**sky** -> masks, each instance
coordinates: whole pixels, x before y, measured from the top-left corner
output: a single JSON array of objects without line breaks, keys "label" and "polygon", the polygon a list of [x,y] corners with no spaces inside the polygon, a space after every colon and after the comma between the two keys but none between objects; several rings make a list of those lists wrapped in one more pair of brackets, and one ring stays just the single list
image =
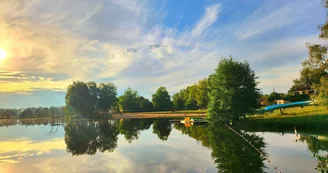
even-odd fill
[{"label": "sky", "polygon": [[140,95],[150,98],[159,86],[165,86],[171,95],[186,87],[195,83],[213,73],[220,59],[231,55],[235,59],[241,61],[247,60],[258,77],[259,87],[263,93],[271,93],[274,87],[276,92],[287,92],[292,85],[292,80],[298,77],[302,62],[307,58],[307,53],[306,43],[323,43],[318,38],[319,31],[317,27],[325,22],[326,10],[322,7],[322,0],[295,0],[291,1],[281,0],[241,0],[237,1],[223,0],[113,0],[55,0],[0,0],[0,50],[4,51],[6,56],[0,60],[0,108],[19,108],[45,106],[60,106],[65,104],[65,92],[68,85],[75,81],[113,82],[117,86],[119,96],[129,87],[138,91]]}]

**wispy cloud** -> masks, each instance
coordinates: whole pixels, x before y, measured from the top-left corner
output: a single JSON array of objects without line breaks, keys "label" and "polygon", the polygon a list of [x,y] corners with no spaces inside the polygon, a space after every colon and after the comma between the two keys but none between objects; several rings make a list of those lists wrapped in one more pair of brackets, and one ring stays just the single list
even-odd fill
[{"label": "wispy cloud", "polygon": [[218,17],[219,13],[221,9],[221,5],[220,4],[217,4],[210,6],[206,8],[205,13],[201,20],[200,20],[192,31],[191,35],[194,37],[197,37],[204,33],[205,31],[215,23]]},{"label": "wispy cloud", "polygon": [[[64,91],[69,83],[76,80],[103,82],[115,82],[121,93],[126,87],[131,87],[149,95],[161,85],[166,86],[170,92],[177,91],[183,87],[194,83],[212,73],[220,58],[231,55],[238,60],[248,60],[260,76],[261,87],[270,92],[273,87],[279,87],[283,91],[287,91],[291,82],[297,73],[293,71],[288,75],[278,71],[274,77],[278,81],[286,81],[284,86],[269,80],[272,70],[292,66],[296,68],[307,56],[306,42],[318,42],[316,26],[321,23],[325,13],[319,1],[296,0],[292,2],[278,1],[264,1],[260,3],[251,3],[242,7],[238,4],[225,2],[199,5],[197,15],[176,16],[174,20],[167,18],[167,6],[156,7],[151,1],[126,0],[122,1],[112,0],[95,2],[90,0],[72,0],[44,1],[35,0],[31,1],[4,1],[0,6],[0,26],[0,47],[6,50],[8,57],[0,62],[0,93],[32,93],[39,90],[54,90]],[[181,14],[189,10],[193,15],[195,8],[185,7]],[[173,22],[178,21],[179,25]]]}]

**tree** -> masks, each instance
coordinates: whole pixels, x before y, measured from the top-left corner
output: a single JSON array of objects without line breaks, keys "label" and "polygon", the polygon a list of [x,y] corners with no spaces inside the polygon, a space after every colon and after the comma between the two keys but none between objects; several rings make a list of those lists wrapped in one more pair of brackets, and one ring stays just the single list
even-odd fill
[{"label": "tree", "polygon": [[42,107],[38,108],[35,110],[35,116],[39,117],[43,117],[50,116],[50,113],[49,108],[40,108]]},{"label": "tree", "polygon": [[26,109],[21,113],[20,118],[34,117],[34,114],[31,108],[28,108]]},{"label": "tree", "polygon": [[[306,43],[309,51],[308,59],[303,62],[303,68],[301,71],[301,75],[299,80],[294,80],[294,86],[292,86],[292,89],[299,87],[297,86],[302,86],[311,87],[315,90],[319,91],[319,94],[314,96],[314,99],[320,104],[328,106],[327,88],[328,78],[328,60],[327,56],[328,50],[328,46],[324,45]],[[328,22],[327,17],[325,23],[319,27],[320,31],[319,38],[324,39],[328,39]],[[324,6],[328,9],[328,1],[324,0]]]},{"label": "tree", "polygon": [[94,82],[89,82],[86,84],[88,87],[89,92],[88,90],[89,94],[90,92],[91,99],[89,101],[91,107],[92,104],[92,109],[96,111],[99,110],[99,90],[96,83]]},{"label": "tree", "polygon": [[172,110],[172,107],[171,98],[165,87],[161,87],[163,86],[159,87],[155,94],[152,95],[152,102],[155,110],[159,111],[163,111]]},{"label": "tree", "polygon": [[138,111],[140,110],[138,101],[139,97],[138,92],[129,88],[124,92],[124,95],[120,96],[119,99],[119,104],[122,110],[127,111]]},{"label": "tree", "polygon": [[253,114],[255,110],[258,106],[257,100],[259,97],[259,89],[256,88],[257,84],[256,78],[254,71],[250,67],[249,62],[240,62],[233,60],[231,56],[230,58],[224,58],[220,60],[214,74],[210,75],[209,81],[210,85],[210,101],[208,113],[208,117],[213,121],[226,122],[230,120],[239,120],[240,117],[244,117],[248,114]]},{"label": "tree", "polygon": [[67,106],[68,105],[75,109],[76,112],[83,116],[89,116],[93,114],[95,106],[94,105],[94,99],[92,95],[90,94],[88,86],[83,82],[78,81],[74,81],[73,84],[68,86],[67,92],[65,98]]},{"label": "tree", "polygon": [[200,80],[197,87],[196,97],[197,105],[198,107],[203,109],[207,108],[209,100],[208,93],[208,83],[207,79],[202,79],[204,80]]},{"label": "tree", "polygon": [[175,94],[172,96],[173,102],[172,100],[172,105],[174,110],[184,110],[185,108],[185,101],[183,97],[183,94],[180,92]]},{"label": "tree", "polygon": [[103,111],[108,112],[109,109],[113,106],[114,106],[117,100],[117,90],[116,86],[112,83],[106,83],[108,84],[102,83],[100,83],[98,88],[99,96],[99,109]]},{"label": "tree", "polygon": [[138,98],[139,106],[141,111],[151,111],[153,110],[153,106],[151,102],[147,99],[141,96],[141,97]]}]

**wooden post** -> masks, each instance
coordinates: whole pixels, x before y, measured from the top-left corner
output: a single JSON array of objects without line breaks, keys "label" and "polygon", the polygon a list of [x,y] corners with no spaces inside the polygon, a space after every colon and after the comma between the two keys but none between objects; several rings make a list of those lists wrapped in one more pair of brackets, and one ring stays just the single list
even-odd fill
[{"label": "wooden post", "polygon": [[280,111],[281,115],[283,115],[283,112],[281,108]]}]

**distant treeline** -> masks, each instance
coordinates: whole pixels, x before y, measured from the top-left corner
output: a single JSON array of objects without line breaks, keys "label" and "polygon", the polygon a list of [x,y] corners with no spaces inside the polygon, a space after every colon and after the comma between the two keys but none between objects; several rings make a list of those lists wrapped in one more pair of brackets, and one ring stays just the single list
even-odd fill
[{"label": "distant treeline", "polygon": [[188,110],[203,109],[207,109],[209,101],[208,91],[209,91],[208,85],[208,81],[207,79],[203,79],[198,82],[198,84],[191,85],[186,88],[181,90],[177,93],[172,96],[173,100],[172,102],[174,110]]},{"label": "distant treeline", "polygon": [[0,109],[0,118],[26,118],[31,117],[35,118],[40,117],[54,117],[65,116],[65,108],[63,107],[49,107],[51,108],[44,107],[40,107],[36,108],[32,107],[33,108],[21,109]]},{"label": "distant treeline", "polygon": [[207,79],[204,79],[195,84],[184,89],[173,95],[172,99],[165,87],[161,86],[157,90],[152,96],[151,101],[144,97],[139,95],[137,91],[129,88],[122,95],[117,98],[117,91],[116,86],[112,83],[103,83],[97,84],[94,82],[85,83],[80,81],[73,82],[73,84],[69,86],[66,96],[66,104],[72,107],[79,115],[86,116],[98,115],[102,113],[119,112],[137,112],[160,111],[169,111],[191,109],[193,110],[198,109],[206,109],[209,101],[208,92],[208,83]]}]

